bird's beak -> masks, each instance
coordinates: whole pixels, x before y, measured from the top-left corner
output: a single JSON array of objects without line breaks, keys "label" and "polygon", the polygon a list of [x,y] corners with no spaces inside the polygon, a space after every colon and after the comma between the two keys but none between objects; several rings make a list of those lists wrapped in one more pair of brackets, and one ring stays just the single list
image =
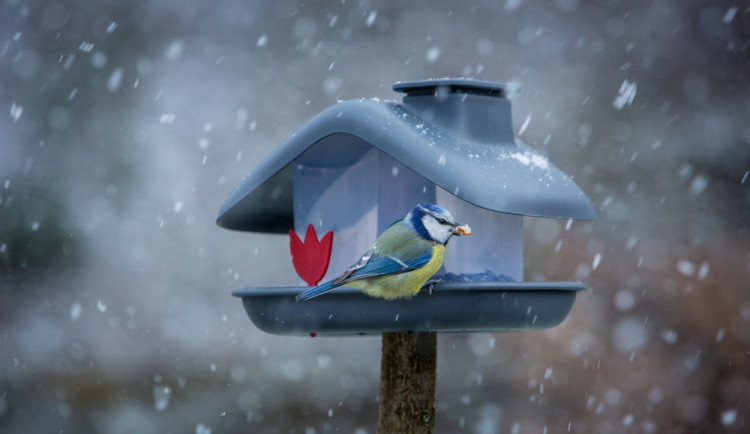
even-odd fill
[{"label": "bird's beak", "polygon": [[468,225],[464,224],[465,225],[454,225],[452,229],[453,234],[460,236],[467,236],[471,234],[471,229]]}]

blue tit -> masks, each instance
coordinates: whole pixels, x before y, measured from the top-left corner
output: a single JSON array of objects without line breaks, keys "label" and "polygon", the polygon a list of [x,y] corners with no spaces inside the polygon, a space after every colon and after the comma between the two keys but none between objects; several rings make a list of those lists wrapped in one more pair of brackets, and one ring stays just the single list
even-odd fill
[{"label": "blue tit", "polygon": [[450,212],[434,204],[419,204],[402,219],[395,222],[381,234],[363,256],[340,276],[328,282],[307,290],[297,296],[296,301],[304,301],[322,294],[336,287],[345,286],[357,288],[370,296],[391,300],[415,295],[428,280],[436,273],[443,263],[446,244],[453,235],[468,235],[472,232],[468,225],[461,225],[455,222]]}]

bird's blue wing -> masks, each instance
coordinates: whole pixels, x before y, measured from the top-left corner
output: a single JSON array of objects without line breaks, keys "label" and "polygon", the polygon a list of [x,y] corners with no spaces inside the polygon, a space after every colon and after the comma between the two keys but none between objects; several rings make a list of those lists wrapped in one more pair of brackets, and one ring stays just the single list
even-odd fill
[{"label": "bird's blue wing", "polygon": [[332,283],[337,284],[343,284],[347,282],[380,276],[408,272],[419,268],[427,264],[432,257],[432,251],[428,251],[413,259],[406,261],[400,259],[393,256],[381,255],[375,253],[370,256],[366,255],[339,278],[334,280]]}]

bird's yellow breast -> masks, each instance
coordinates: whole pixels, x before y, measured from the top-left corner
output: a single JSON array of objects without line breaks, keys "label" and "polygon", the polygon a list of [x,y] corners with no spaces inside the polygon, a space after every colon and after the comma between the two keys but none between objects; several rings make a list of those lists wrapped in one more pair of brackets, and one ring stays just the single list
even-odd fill
[{"label": "bird's yellow breast", "polygon": [[366,280],[352,282],[346,286],[357,287],[368,295],[388,299],[394,299],[412,296],[419,292],[421,288],[439,269],[443,262],[445,254],[445,246],[441,244],[437,243],[433,247],[432,256],[429,262],[420,268],[409,272],[373,278]]}]

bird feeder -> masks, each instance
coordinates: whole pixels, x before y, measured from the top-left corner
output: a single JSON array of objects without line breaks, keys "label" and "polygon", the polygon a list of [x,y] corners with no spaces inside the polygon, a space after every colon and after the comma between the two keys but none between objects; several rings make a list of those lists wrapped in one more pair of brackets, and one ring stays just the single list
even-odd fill
[{"label": "bird feeder", "polygon": [[[508,85],[467,79],[442,79],[396,83],[392,89],[406,94],[401,102],[360,99],[341,102],[316,115],[270,154],[242,182],[223,204],[217,222],[221,227],[241,231],[283,234],[288,237],[300,286],[247,288],[235,290],[253,323],[265,332],[287,335],[353,335],[403,331],[426,332],[520,331],[546,328],[559,324],[569,313],[577,292],[585,288],[580,282],[529,282],[523,280],[523,216],[571,219],[592,219],[596,215],[590,202],[574,182],[546,158],[513,136]],[[296,302],[294,296],[309,286],[336,277],[359,258],[383,230],[415,206],[428,201],[450,210],[458,221],[472,226],[473,235],[449,242],[443,267],[436,276],[440,281],[411,298],[392,301],[368,297],[354,288],[341,287],[308,302]]]}]

